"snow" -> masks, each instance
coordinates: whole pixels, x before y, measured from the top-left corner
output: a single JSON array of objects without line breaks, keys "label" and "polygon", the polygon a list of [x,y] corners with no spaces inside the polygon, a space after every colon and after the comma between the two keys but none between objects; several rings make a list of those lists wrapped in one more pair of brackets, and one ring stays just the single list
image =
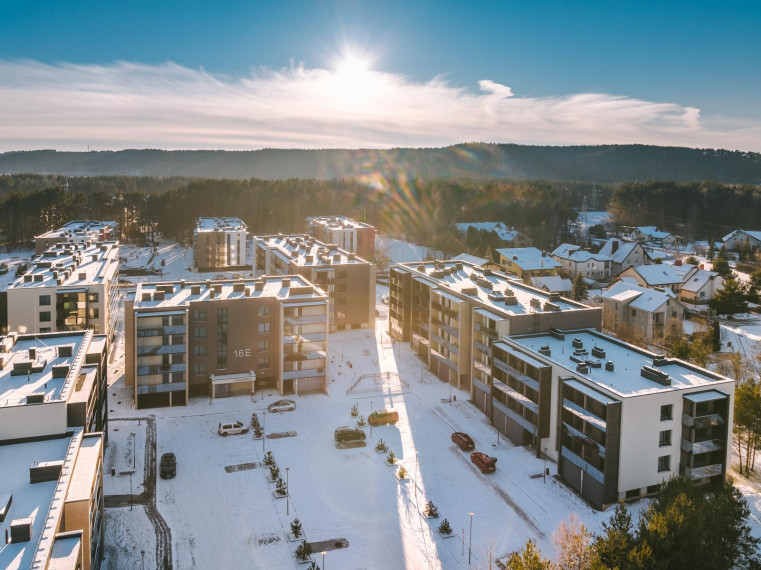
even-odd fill
[{"label": "snow", "polygon": [[385,236],[376,236],[376,251],[384,253],[389,259],[391,263],[400,263],[421,261],[425,259],[428,254],[438,259],[443,259],[443,253],[419,245]]},{"label": "snow", "polygon": [[16,271],[20,265],[29,263],[35,254],[34,249],[14,249],[10,251],[6,248],[0,248],[0,264],[4,264],[8,267],[8,272],[0,275],[0,291],[7,291],[8,287],[12,284],[16,276]]}]

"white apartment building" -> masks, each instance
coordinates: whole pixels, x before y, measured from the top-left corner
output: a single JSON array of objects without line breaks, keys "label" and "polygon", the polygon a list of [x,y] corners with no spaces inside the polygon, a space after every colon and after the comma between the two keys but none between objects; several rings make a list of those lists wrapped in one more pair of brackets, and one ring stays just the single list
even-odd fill
[{"label": "white apartment building", "polygon": [[115,240],[118,241],[118,224],[114,221],[76,220],[68,223],[62,227],[45,233],[35,237],[35,246],[36,254],[41,254],[50,247],[59,243],[77,244],[81,244]]},{"label": "white apartment building", "polygon": [[350,253],[354,253],[373,264],[375,257],[375,239],[376,231],[374,227],[368,224],[356,221],[350,218],[342,216],[319,216],[307,218],[307,233],[313,237],[327,244],[334,244],[338,247]]},{"label": "white apartment building", "polygon": [[211,271],[241,268],[250,268],[247,261],[247,239],[248,229],[246,224],[238,218],[224,217],[203,217],[198,219],[193,237],[194,266],[199,271]]},{"label": "white apartment building", "polygon": [[76,331],[89,329],[106,336],[111,340],[115,334],[118,312],[119,242],[107,242],[59,243],[34,258],[28,270],[10,285],[7,292],[9,329],[23,333],[40,333],[62,331]]}]

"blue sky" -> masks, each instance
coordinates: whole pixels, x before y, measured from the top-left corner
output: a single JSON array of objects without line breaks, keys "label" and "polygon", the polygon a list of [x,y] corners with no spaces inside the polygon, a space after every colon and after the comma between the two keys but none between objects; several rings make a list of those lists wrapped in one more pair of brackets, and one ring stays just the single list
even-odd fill
[{"label": "blue sky", "polygon": [[[637,142],[761,150],[761,2],[514,2],[417,2],[173,1],[0,2],[5,24],[0,35],[0,103],[8,102],[16,118],[0,132],[0,151],[15,148],[78,148],[85,143],[101,148],[160,146],[170,148],[255,148],[263,146],[379,146],[448,144],[465,140],[559,144]],[[310,72],[336,73],[348,53],[362,63],[356,88],[364,94],[371,86],[379,96],[365,99],[366,107],[354,105],[347,117],[343,86],[353,78],[344,73],[333,106],[326,91],[308,114],[309,93],[330,79]],[[230,133],[231,115],[198,117],[196,88],[209,105],[226,105],[224,97],[234,91],[231,105],[249,131]],[[426,97],[433,97],[436,113],[423,122],[417,112],[411,129],[403,126]],[[108,135],[76,120],[89,110],[113,131]],[[589,118],[609,111],[615,107],[606,124],[622,122],[620,131],[589,123]],[[166,107],[174,108],[186,132],[181,138],[168,136],[177,125],[167,116]],[[53,85],[61,85],[58,101],[46,103],[39,93]],[[41,123],[24,133],[24,116],[33,124],[42,113],[51,124],[47,134]],[[117,95],[133,98],[128,106],[109,109],[107,101]],[[157,104],[145,109],[143,128],[139,98],[152,98]],[[279,104],[275,117],[267,123],[268,110]],[[542,118],[534,130],[526,115]],[[138,128],[136,133],[122,133],[128,124]],[[484,90],[482,80],[500,87]],[[272,135],[285,126],[285,137]],[[253,89],[255,104],[246,103]],[[380,92],[392,102],[384,106]],[[453,121],[446,122],[448,104]],[[304,72],[294,78],[293,67]]]}]

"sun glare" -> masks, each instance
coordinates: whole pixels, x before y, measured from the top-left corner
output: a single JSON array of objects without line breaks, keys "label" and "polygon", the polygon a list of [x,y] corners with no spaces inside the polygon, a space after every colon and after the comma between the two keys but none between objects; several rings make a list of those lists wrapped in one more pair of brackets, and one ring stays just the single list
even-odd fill
[{"label": "sun glare", "polygon": [[370,58],[346,52],[335,65],[331,89],[336,97],[356,103],[364,99],[374,91],[376,84],[376,73],[372,71]]}]

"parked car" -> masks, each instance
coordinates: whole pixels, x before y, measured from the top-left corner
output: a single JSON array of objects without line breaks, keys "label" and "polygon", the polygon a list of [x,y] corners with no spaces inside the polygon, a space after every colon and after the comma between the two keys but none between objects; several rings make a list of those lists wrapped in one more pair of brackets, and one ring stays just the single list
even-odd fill
[{"label": "parked car", "polygon": [[491,457],[486,454],[482,452],[474,451],[471,455],[471,461],[480,469],[482,473],[493,473],[496,469],[497,457]]},{"label": "parked car", "polygon": [[176,458],[174,453],[165,453],[161,456],[160,463],[160,474],[161,478],[173,478],[176,474]]},{"label": "parked car", "polygon": [[371,413],[368,418],[368,423],[375,426],[386,424],[395,424],[400,419],[397,411],[393,409],[382,409]]},{"label": "parked car", "polygon": [[274,413],[278,412],[291,411],[295,410],[297,404],[292,400],[285,399],[283,400],[279,400],[268,406],[268,410]]},{"label": "parked car", "polygon": [[246,434],[249,430],[248,426],[244,426],[244,425],[241,421],[233,420],[227,420],[219,423],[218,432],[220,435],[225,436],[232,434]]},{"label": "parked car", "polygon": [[365,440],[366,436],[365,432],[359,428],[354,428],[347,426],[337,427],[334,433],[334,438],[336,442],[342,443],[356,441],[361,441]]},{"label": "parked car", "polygon": [[451,440],[460,447],[461,450],[465,451],[474,450],[475,448],[474,442],[471,437],[467,434],[462,432],[453,432],[451,436]]}]

